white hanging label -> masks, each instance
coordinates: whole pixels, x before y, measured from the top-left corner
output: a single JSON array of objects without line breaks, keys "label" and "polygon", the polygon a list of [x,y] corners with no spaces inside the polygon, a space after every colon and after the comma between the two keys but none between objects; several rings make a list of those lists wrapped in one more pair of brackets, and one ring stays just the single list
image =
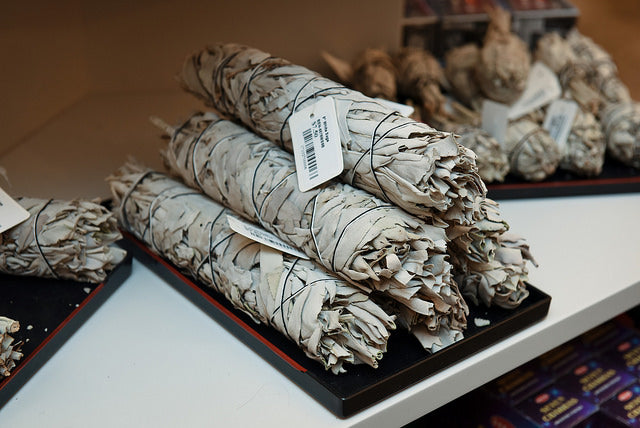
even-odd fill
[{"label": "white hanging label", "polygon": [[415,109],[413,106],[408,105],[395,102],[381,98],[375,98],[375,100],[384,106],[400,113],[402,116],[409,117],[414,113]]},{"label": "white hanging label", "polygon": [[489,100],[484,100],[482,107],[482,122],[481,127],[493,137],[502,145],[506,137],[506,130],[508,122],[508,118],[507,115],[509,110],[509,106]]},{"label": "white hanging label", "polygon": [[547,111],[543,124],[543,128],[548,131],[550,135],[556,142],[562,154],[566,148],[566,143],[579,108],[575,101],[563,99],[558,99],[551,103]]},{"label": "white hanging label", "polygon": [[0,233],[1,233],[21,223],[30,217],[30,213],[26,210],[6,193],[1,187],[0,190]]},{"label": "white hanging label", "polygon": [[289,121],[299,189],[304,192],[313,188],[339,175],[343,169],[342,147],[335,105],[332,98],[325,97],[312,105],[292,115]]},{"label": "white hanging label", "polygon": [[520,98],[511,105],[508,117],[511,120],[521,117],[543,106],[548,104],[561,96],[562,90],[558,79],[555,73],[549,68],[541,62],[535,62],[531,68],[527,81],[526,87]]},{"label": "white hanging label", "polygon": [[230,227],[233,231],[242,235],[249,239],[299,258],[305,259],[309,259],[308,256],[297,249],[289,245],[273,234],[260,227],[242,221],[230,216],[226,216]]}]

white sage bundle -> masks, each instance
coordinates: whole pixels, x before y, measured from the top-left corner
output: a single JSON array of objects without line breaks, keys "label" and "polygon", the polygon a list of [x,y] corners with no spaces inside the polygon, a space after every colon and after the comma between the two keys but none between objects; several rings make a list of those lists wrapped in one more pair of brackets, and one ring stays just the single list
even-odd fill
[{"label": "white sage bundle", "polygon": [[449,222],[471,224],[478,200],[487,191],[477,172],[473,154],[457,143],[452,135],[434,130],[428,126],[402,116],[372,99],[323,77],[305,68],[252,48],[233,44],[213,46],[196,53],[185,62],[180,78],[184,87],[223,114],[237,118],[253,131],[288,150],[292,150],[289,119],[293,113],[324,97],[333,99],[337,112],[344,158],[343,180],[397,205],[414,215],[426,218],[432,216],[434,210],[443,213],[443,218]]},{"label": "white sage bundle", "polygon": [[[578,106],[577,112],[566,140],[561,144],[558,142],[562,157],[559,166],[559,168],[581,176],[589,177],[598,176],[602,171],[605,158],[606,146],[606,141],[601,124],[592,113]],[[529,117],[539,124],[543,124],[549,107],[544,107],[532,113]]]},{"label": "white sage bundle", "polygon": [[611,156],[627,165],[640,169],[640,104],[636,102],[622,102],[615,104],[611,104],[605,107],[601,112],[602,125],[607,137],[607,151]]},{"label": "white sage bundle", "polygon": [[490,22],[478,60],[475,66],[475,74],[479,88],[486,97],[502,103],[510,104],[520,97],[526,87],[527,79],[529,74],[531,58],[527,45],[517,36],[511,32],[511,15],[505,10],[499,7],[489,10]]},{"label": "white sage bundle", "polygon": [[487,198],[483,202],[479,217],[471,228],[457,227],[459,235],[449,244],[449,251],[457,280],[464,296],[477,305],[481,302],[488,306],[495,305],[508,309],[515,309],[529,294],[526,285],[528,278],[527,262],[535,263],[527,243],[523,238],[508,231],[509,227],[506,221],[501,218],[498,203]]},{"label": "white sage bundle", "polygon": [[20,343],[16,344],[14,343],[14,339],[11,335],[19,331],[20,327],[20,323],[6,317],[0,316],[0,378],[9,376],[11,371],[16,365],[16,361],[20,360],[23,355],[20,351]]},{"label": "white sage bundle", "polygon": [[344,372],[344,363],[367,364],[375,368],[386,350],[390,330],[395,328],[394,317],[388,315],[375,303],[357,288],[309,261],[286,254],[251,240],[231,230],[227,217],[236,217],[233,213],[200,193],[163,174],[143,169],[134,164],[127,164],[108,178],[121,224],[152,250],[167,259],[194,279],[217,290],[238,309],[249,315],[254,321],[273,327],[295,343],[311,358],[320,362],[335,373]]},{"label": "white sage bundle", "polygon": [[576,28],[575,28],[568,33],[566,40],[573,51],[587,67],[586,77],[591,85],[598,89],[608,102],[613,103],[627,103],[632,101],[628,88],[619,78],[617,67],[610,55],[590,38],[584,35]]},{"label": "white sage bundle", "polygon": [[495,182],[503,182],[510,168],[508,159],[499,142],[486,131],[480,127],[468,125],[457,125],[445,130],[453,132],[459,136],[459,143],[471,150],[476,154],[476,161],[480,175],[484,181],[488,183]]},{"label": "white sage bundle", "polygon": [[432,115],[430,123],[438,128],[448,132],[452,132],[458,136],[458,142],[475,153],[479,174],[485,183],[503,181],[509,170],[509,162],[507,156],[499,142],[486,131],[479,126],[481,119],[478,113],[467,108],[458,102],[449,98],[445,105],[446,113],[439,115]]},{"label": "white sage bundle", "polygon": [[116,218],[104,207],[94,202],[83,200],[47,200],[28,198],[16,198],[17,202],[30,213],[30,217],[24,222],[0,234],[0,271],[8,274],[66,279],[83,282],[99,283],[105,280],[108,273],[112,270],[124,259],[127,252],[113,244],[122,237],[118,230]]},{"label": "white sage bundle", "polygon": [[444,83],[444,71],[434,56],[424,49],[412,47],[405,47],[398,52],[394,57],[394,61],[397,70],[398,88],[398,92],[402,97],[412,99],[420,105],[422,113],[427,117],[437,114],[441,114],[445,103],[445,99],[440,89],[440,85]]},{"label": "white sage bundle", "polygon": [[510,172],[529,181],[541,181],[555,172],[561,159],[561,154],[557,144],[545,129],[537,123],[525,116],[510,122],[507,127],[503,146],[510,162]]},{"label": "white sage bundle", "polygon": [[614,158],[627,165],[640,168],[640,109],[634,101],[623,101],[611,102],[607,95],[589,82],[589,72],[591,65],[573,51],[568,41],[555,33],[549,33],[541,38],[538,42],[536,56],[558,74],[567,95],[580,104],[582,108],[593,113],[600,119],[606,139],[606,150]]},{"label": "white sage bundle", "polygon": [[406,326],[426,325],[434,337],[456,335],[465,328],[468,309],[451,277],[451,267],[446,260],[446,235],[444,225],[429,225],[394,206],[384,202],[363,191],[344,184],[331,182],[306,192],[299,191],[293,156],[266,140],[230,121],[220,119],[213,113],[193,115],[185,124],[176,129],[164,126],[172,137],[167,149],[162,152],[167,167],[183,179],[190,186],[201,189],[204,193],[248,219],[259,224],[289,244],[299,249],[323,266],[349,280],[358,282],[366,293],[377,291],[399,303],[398,308],[399,321]]}]

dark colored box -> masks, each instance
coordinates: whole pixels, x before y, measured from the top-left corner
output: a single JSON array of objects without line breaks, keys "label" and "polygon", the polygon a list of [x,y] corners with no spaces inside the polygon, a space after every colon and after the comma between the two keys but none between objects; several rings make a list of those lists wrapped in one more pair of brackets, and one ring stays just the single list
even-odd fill
[{"label": "dark colored box", "polygon": [[590,355],[583,343],[578,340],[573,340],[551,350],[546,353],[541,355],[537,360],[542,370],[549,372],[552,376],[556,378],[566,373],[579,363],[588,359]]},{"label": "dark colored box", "polygon": [[636,334],[632,334],[630,337],[625,338],[614,344],[612,348],[603,353],[603,357],[608,359],[624,367],[636,377],[640,377],[640,335]]},{"label": "dark colored box", "polygon": [[542,389],[552,384],[554,377],[540,367],[538,360],[532,360],[488,383],[484,388],[495,397],[511,405],[516,405]]},{"label": "dark colored box", "polygon": [[532,396],[518,406],[517,409],[529,419],[541,427],[556,427],[561,428],[568,427],[572,427],[585,420],[597,411],[597,406],[579,395],[568,392],[556,387],[550,387]]},{"label": "dark colored box", "polygon": [[613,320],[604,323],[582,334],[578,338],[586,348],[586,349],[595,354],[599,354],[610,349],[613,346],[620,341],[631,335],[633,331],[617,322]]},{"label": "dark colored box", "polygon": [[598,356],[576,366],[568,373],[557,380],[556,385],[563,390],[567,392],[583,398],[590,401],[596,405],[612,397],[616,392],[632,383],[636,380],[634,376],[627,371],[624,367]]},{"label": "dark colored box", "polygon": [[624,426],[633,427],[640,427],[640,383],[637,381],[618,392],[615,396],[600,405],[601,411]]}]

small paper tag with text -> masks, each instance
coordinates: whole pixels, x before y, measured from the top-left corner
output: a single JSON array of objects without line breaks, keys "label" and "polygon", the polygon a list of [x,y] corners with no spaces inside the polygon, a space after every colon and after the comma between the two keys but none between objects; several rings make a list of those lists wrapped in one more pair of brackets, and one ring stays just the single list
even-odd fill
[{"label": "small paper tag with text", "polygon": [[507,115],[509,110],[509,106],[489,100],[484,100],[482,107],[482,122],[481,127],[497,140],[501,144],[503,144],[506,137],[506,132],[508,121]]},{"label": "small paper tag with text", "polygon": [[547,130],[552,138],[556,141],[562,154],[565,149],[566,143],[579,108],[575,101],[563,99],[558,99],[551,103],[547,111],[543,124],[543,128]]},{"label": "small paper tag with text", "polygon": [[30,213],[26,210],[13,199],[0,187],[0,233],[1,233],[21,223],[30,217]]},{"label": "small paper tag with text", "polygon": [[549,68],[541,62],[535,62],[531,68],[526,87],[522,95],[511,105],[508,117],[511,120],[521,117],[543,106],[548,104],[562,95],[562,89],[559,81],[555,73]]},{"label": "small paper tag with text", "polygon": [[307,255],[286,243],[276,236],[260,227],[245,222],[230,216],[226,216],[230,227],[233,231],[262,244],[297,257],[304,259],[310,259]]},{"label": "small paper tag with text", "polygon": [[304,192],[324,183],[340,174],[343,169],[342,147],[335,105],[332,98],[325,97],[312,105],[292,115],[289,120],[299,189]]}]

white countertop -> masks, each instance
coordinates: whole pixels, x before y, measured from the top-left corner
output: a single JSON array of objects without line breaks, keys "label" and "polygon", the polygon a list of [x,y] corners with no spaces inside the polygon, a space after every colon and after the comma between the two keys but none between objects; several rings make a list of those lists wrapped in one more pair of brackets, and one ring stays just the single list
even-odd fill
[{"label": "white countertop", "polygon": [[[544,320],[347,419],[338,419],[135,259],[132,274],[120,288],[17,394],[0,411],[0,426],[15,427],[174,427],[246,426],[365,427],[391,427],[405,424],[614,316],[640,304],[640,194],[505,201],[501,203],[502,212],[514,231],[526,236],[540,266],[530,273],[531,283],[553,296],[550,311]],[[16,188],[34,188],[51,196],[66,197],[72,189],[58,187],[54,178],[35,176],[28,166],[45,162],[38,157],[44,144],[52,144],[47,135],[58,135],[62,121],[74,124],[85,115],[92,117],[91,105],[105,106],[90,100],[60,119],[14,151],[0,158],[9,171],[10,178],[28,176],[34,178],[29,184],[15,183]],[[109,165],[104,165],[81,183],[84,192],[102,188],[96,177]],[[150,141],[135,149],[143,154],[156,152]],[[9,165],[22,167],[19,174],[13,174]],[[99,135],[93,144],[108,145]],[[69,163],[70,174],[74,174],[74,164]]]}]

